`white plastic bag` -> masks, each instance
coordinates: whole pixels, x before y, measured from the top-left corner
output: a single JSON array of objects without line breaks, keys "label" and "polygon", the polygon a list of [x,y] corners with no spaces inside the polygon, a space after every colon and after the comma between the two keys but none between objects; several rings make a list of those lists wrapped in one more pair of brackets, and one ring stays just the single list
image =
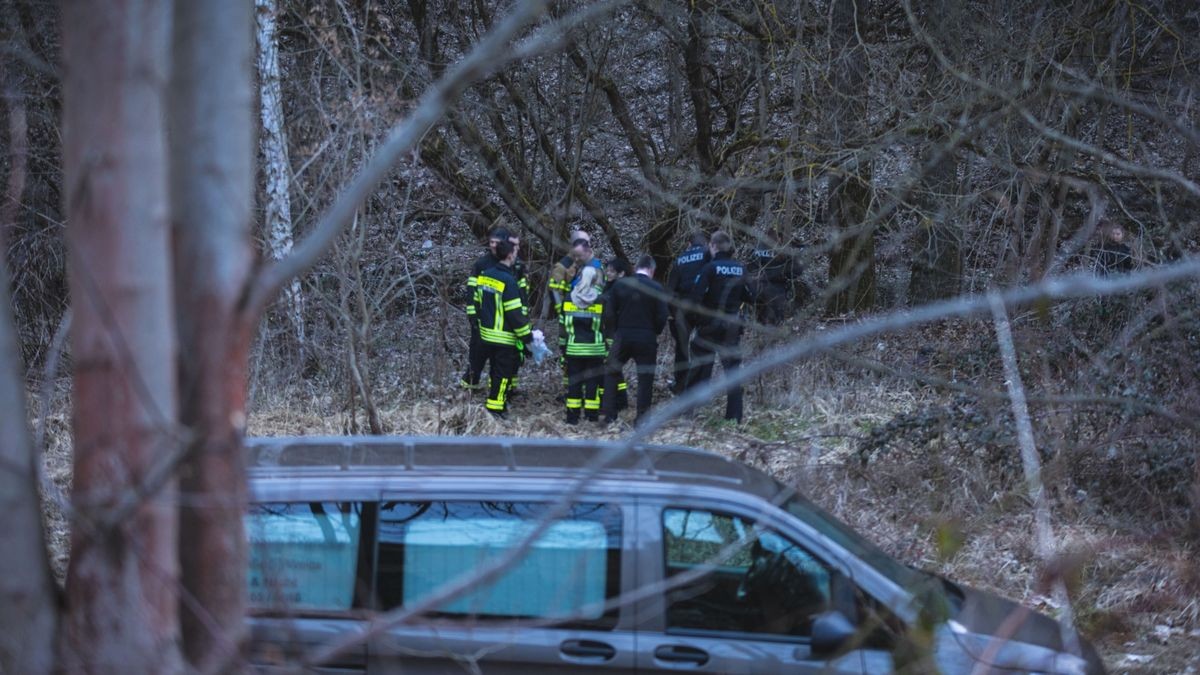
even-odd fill
[{"label": "white plastic bag", "polygon": [[550,354],[550,350],[545,343],[544,338],[544,333],[540,330],[534,330],[532,333],[532,340],[531,347],[532,357],[535,364],[539,364]]}]

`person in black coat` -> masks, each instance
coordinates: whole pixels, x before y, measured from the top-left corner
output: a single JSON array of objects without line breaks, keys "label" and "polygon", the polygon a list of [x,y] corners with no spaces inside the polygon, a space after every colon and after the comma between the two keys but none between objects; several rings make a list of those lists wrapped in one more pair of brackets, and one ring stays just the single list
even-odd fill
[{"label": "person in black coat", "polygon": [[[733,242],[727,233],[718,231],[713,234],[708,245],[713,258],[698,274],[691,292],[691,302],[700,306],[696,313],[697,330],[691,344],[692,369],[689,374],[688,388],[707,381],[711,375],[718,356],[727,375],[739,367],[742,360],[740,341],[742,322],[740,316],[743,303],[754,299],[747,285],[745,267],[732,257]],[[725,419],[741,422],[743,415],[743,394],[741,385],[728,389]]]},{"label": "person in black coat", "polygon": [[755,299],[754,303],[756,316],[759,322],[766,325],[779,325],[786,317],[792,288],[796,275],[794,258],[790,250],[764,243],[754,249],[747,267],[747,272]]},{"label": "person in black coat", "polygon": [[690,346],[692,327],[687,306],[692,288],[698,273],[711,259],[705,235],[700,232],[694,232],[689,239],[689,246],[676,259],[669,275],[667,285],[671,298],[671,314],[669,318],[670,331],[675,345],[674,369],[672,390],[677,395],[683,392],[686,387],[691,366]]},{"label": "person in black coat", "polygon": [[657,340],[668,320],[667,294],[664,288],[653,279],[655,264],[653,257],[644,254],[638,261],[634,275],[618,279],[608,292],[604,313],[606,326],[605,333],[614,339],[608,357],[602,406],[607,423],[617,420],[617,386],[624,364],[631,359],[635,361],[637,376],[637,391],[636,418],[639,422],[651,407],[657,355]]},{"label": "person in black coat", "polygon": [[1125,242],[1125,230],[1119,225],[1109,222],[1101,222],[1102,241],[1095,254],[1095,265],[1097,273],[1101,275],[1128,273],[1134,269],[1134,259],[1131,249]]}]

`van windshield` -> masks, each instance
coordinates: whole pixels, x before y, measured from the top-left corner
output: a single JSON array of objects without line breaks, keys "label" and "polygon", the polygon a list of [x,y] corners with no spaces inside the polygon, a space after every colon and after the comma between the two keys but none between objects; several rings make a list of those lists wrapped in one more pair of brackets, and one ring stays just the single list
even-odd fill
[{"label": "van windshield", "polygon": [[787,511],[807,523],[851,554],[909,592],[914,593],[928,583],[928,577],[924,574],[900,563],[885,553],[876,546],[862,537],[849,527],[799,495],[795,494],[784,504]]}]

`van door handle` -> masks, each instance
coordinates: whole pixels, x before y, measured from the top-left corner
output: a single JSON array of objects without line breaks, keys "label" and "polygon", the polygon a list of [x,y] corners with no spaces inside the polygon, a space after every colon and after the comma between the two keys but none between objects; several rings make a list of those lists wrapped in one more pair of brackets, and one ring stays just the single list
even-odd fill
[{"label": "van door handle", "polygon": [[616,654],[616,648],[606,643],[593,640],[568,640],[561,643],[560,650],[562,654],[576,658],[595,659],[606,661],[612,659]]},{"label": "van door handle", "polygon": [[681,645],[663,645],[655,649],[654,654],[655,658],[662,661],[677,663],[685,663],[697,666],[702,666],[709,660],[709,656],[707,652],[701,649],[693,647]]}]

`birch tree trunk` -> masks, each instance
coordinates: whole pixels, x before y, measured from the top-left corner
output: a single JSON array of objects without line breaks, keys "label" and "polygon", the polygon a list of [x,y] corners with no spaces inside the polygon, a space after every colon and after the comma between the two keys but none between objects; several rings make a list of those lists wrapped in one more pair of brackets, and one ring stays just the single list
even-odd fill
[{"label": "birch tree trunk", "polygon": [[[277,0],[256,0],[257,32],[257,70],[259,75],[260,113],[262,128],[261,150],[263,155],[266,190],[265,216],[270,253],[275,260],[281,260],[292,251],[294,235],[290,206],[290,165],[286,132],[284,126],[278,49]],[[293,325],[298,344],[303,347],[306,340],[304,320],[304,302],[300,280],[297,276],[284,289],[287,313]]]},{"label": "birch tree trunk", "polygon": [[179,648],[176,486],[167,478],[152,497],[121,509],[129,494],[138,494],[160,459],[172,456],[178,443],[174,329],[168,230],[167,158],[163,128],[171,9],[169,0],[63,2],[64,113],[63,140],[69,283],[74,320],[72,329],[74,468],[72,502],[74,512],[59,667],[68,672],[179,672],[182,667]]},{"label": "birch tree trunk", "polygon": [[28,146],[26,116],[19,78],[14,64],[0,62],[5,68],[0,74],[4,81],[3,94],[8,113],[10,154],[6,190],[0,203],[0,429],[4,430],[0,435],[0,509],[5,515],[6,524],[0,531],[0,550],[4,551],[5,571],[0,576],[0,673],[47,673],[53,665],[57,610],[54,584],[50,572],[42,522],[35,449],[29,432],[23,370],[15,329],[7,263],[7,234],[14,227],[25,185]]},{"label": "birch tree trunk", "polygon": [[242,453],[250,336],[258,315],[248,316],[243,303],[251,277],[253,257],[251,233],[254,146],[252,6],[243,0],[177,0],[170,116],[172,216],[175,227],[175,298],[182,311],[176,316],[181,348],[186,356],[180,363],[181,422],[188,429],[191,448],[181,472],[182,503],[180,550],[185,590],[196,605],[181,605],[186,656],[199,671],[225,670],[237,658],[245,610],[246,542],[242,520],[245,509],[247,484]]},{"label": "birch tree trunk", "polygon": [[5,514],[6,524],[0,531],[0,546],[4,552],[6,571],[0,578],[0,673],[38,673],[51,671],[57,622],[57,606],[44,538],[33,444],[29,431],[21,362],[14,327],[6,256],[0,255],[0,427],[5,430],[0,436],[0,505]]}]

